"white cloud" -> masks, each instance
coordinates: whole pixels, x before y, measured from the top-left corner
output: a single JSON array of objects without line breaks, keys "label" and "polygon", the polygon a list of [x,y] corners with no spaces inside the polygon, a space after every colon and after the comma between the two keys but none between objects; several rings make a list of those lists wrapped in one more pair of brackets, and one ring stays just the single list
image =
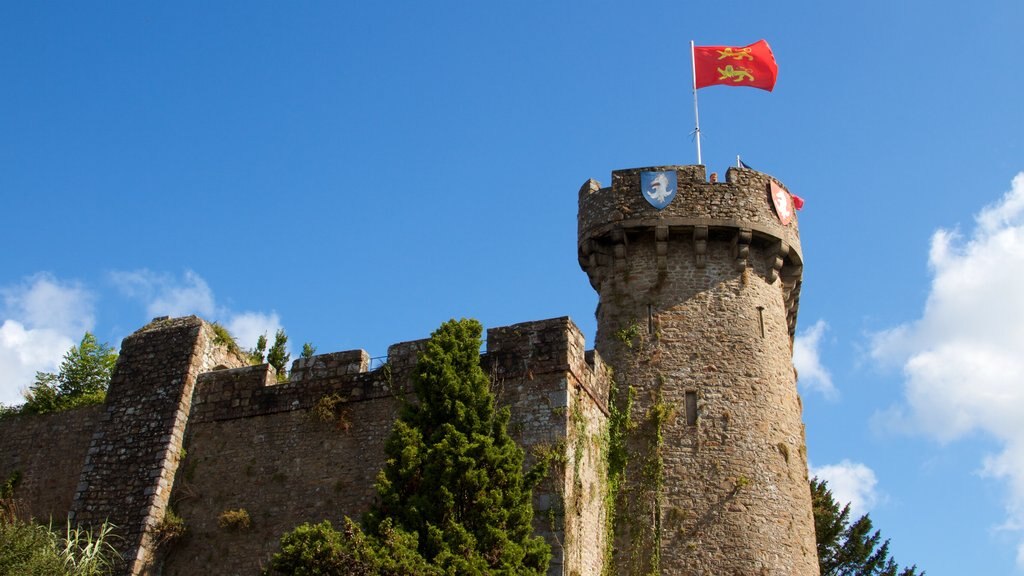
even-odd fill
[{"label": "white cloud", "polygon": [[17,285],[0,288],[3,304],[0,328],[0,403],[15,404],[22,402],[21,392],[31,384],[37,371],[55,371],[65,352],[81,338],[85,331],[92,329],[94,321],[92,294],[76,283],[62,282],[47,274],[38,274]]},{"label": "white cloud", "polygon": [[811,468],[810,475],[826,481],[836,503],[842,508],[845,504],[849,503],[852,521],[869,512],[879,500],[879,495],[876,489],[877,485],[877,479],[873,470],[864,464],[853,462],[845,459],[837,464]]},{"label": "white cloud", "polygon": [[111,277],[120,290],[126,295],[146,302],[147,313],[150,317],[167,316],[175,317],[195,314],[208,318],[216,316],[216,310],[213,293],[208,284],[198,274],[186,269],[183,279],[178,279],[169,273],[157,273],[144,269],[133,271],[120,271],[111,273]]},{"label": "white cloud", "polygon": [[[978,430],[1001,442],[1002,452],[985,457],[981,474],[1006,481],[1009,488],[1006,527],[1019,530],[1024,526],[1024,345],[1024,172],[1014,177],[1011,188],[1001,200],[978,213],[974,230],[966,238],[957,231],[939,230],[932,237],[929,263],[934,277],[921,319],[874,335],[871,352],[875,358],[901,366],[905,382],[905,407],[895,407],[888,412],[905,419],[905,424],[944,443]],[[1024,569],[1024,542],[1018,550],[1018,563]]]},{"label": "white cloud", "polygon": [[276,331],[282,327],[278,314],[272,311],[268,313],[252,311],[235,312],[217,305],[213,292],[205,280],[193,271],[186,270],[180,278],[168,273],[159,273],[144,269],[132,271],[119,271],[111,274],[112,280],[125,295],[144,302],[149,317],[198,315],[206,320],[219,322],[226,326],[242,348],[253,348],[260,335],[266,334],[271,342]]},{"label": "white cloud", "polygon": [[837,390],[833,384],[831,376],[827,369],[821,364],[819,353],[820,342],[827,328],[827,324],[822,320],[818,320],[816,323],[795,337],[793,348],[793,363],[797,370],[798,376],[798,383],[801,387],[821,393],[826,399],[835,399],[839,396]]},{"label": "white cloud", "polygon": [[251,312],[246,312],[232,316],[225,325],[241,347],[246,349],[255,347],[259,335],[266,335],[268,339],[268,346],[273,343],[276,331],[282,328],[278,315],[274,312],[267,314]]}]

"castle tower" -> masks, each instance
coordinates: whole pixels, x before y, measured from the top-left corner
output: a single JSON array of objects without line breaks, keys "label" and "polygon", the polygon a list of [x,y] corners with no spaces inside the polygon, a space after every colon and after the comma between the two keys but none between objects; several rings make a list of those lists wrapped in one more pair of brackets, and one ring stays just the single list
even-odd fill
[{"label": "castle tower", "polygon": [[579,260],[598,296],[596,349],[615,373],[608,460],[615,499],[613,573],[619,575],[768,575],[818,575],[800,402],[791,358],[802,269],[800,240],[791,198],[771,176],[750,170],[730,168],[724,183],[708,183],[703,165],[655,167],[614,171],[610,189],[589,180],[579,191]]}]

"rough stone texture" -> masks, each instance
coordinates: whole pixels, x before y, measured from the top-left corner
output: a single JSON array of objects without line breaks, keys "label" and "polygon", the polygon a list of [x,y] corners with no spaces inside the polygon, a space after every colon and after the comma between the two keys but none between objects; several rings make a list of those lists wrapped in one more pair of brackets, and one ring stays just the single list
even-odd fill
[{"label": "rough stone texture", "polygon": [[534,491],[534,529],[551,543],[553,553],[548,575],[601,575],[606,541],[604,536],[606,515],[604,473],[606,413],[608,374],[598,355],[586,353],[583,335],[568,317],[525,323],[489,330],[484,364],[490,368],[492,383],[499,403],[511,408],[510,434],[527,452],[527,468],[537,463],[538,455],[556,453],[558,462],[551,466],[548,476]]},{"label": "rough stone texture", "polygon": [[[810,575],[818,573],[801,415],[791,356],[802,262],[796,220],[784,228],[775,215],[768,194],[769,176],[752,171],[729,169],[726,183],[706,183],[702,165],[616,171],[610,189],[589,180],[580,191],[579,234],[580,262],[600,296],[596,348],[615,371],[616,406],[626,407],[630,388],[635,392],[627,441],[626,482],[618,495],[615,522],[615,574],[753,574]],[[644,201],[639,189],[639,171],[665,169],[677,170],[678,196],[661,213]],[[696,413],[687,414],[687,393],[696,400]]]},{"label": "rough stone texture", "polygon": [[154,562],[154,533],[164,519],[174,477],[180,457],[182,437],[190,409],[192,392],[198,374],[218,366],[242,365],[241,357],[230,353],[227,347],[215,344],[213,329],[196,316],[172,319],[158,318],[124,340],[112,377],[103,414],[93,433],[70,512],[71,521],[88,526],[110,521],[119,529],[118,547],[128,575],[150,572]]},{"label": "rough stone texture", "polygon": [[15,492],[19,514],[45,522],[51,519],[59,526],[69,511],[94,427],[102,412],[102,406],[89,406],[58,414],[24,415],[0,420],[0,483],[5,482],[16,473],[21,477]]},{"label": "rough stone texture", "polygon": [[[318,522],[328,518],[337,527],[345,515],[358,519],[366,511],[374,495],[373,482],[383,463],[383,447],[397,412],[398,401],[390,395],[350,400],[339,405],[337,410],[322,413],[305,407],[238,417],[227,412],[189,424],[185,442],[187,453],[172,494],[172,504],[188,526],[188,536],[174,545],[164,564],[165,575],[220,574],[257,574],[277,549],[281,534],[304,522]],[[227,510],[246,509],[253,523],[249,530],[231,530],[218,527],[219,515]],[[278,392],[284,399],[280,404],[287,406],[300,396],[288,385],[274,385],[262,391],[265,397]],[[347,399],[345,385],[332,388],[313,387],[311,401],[337,393]],[[205,386],[225,375],[215,372],[202,377],[197,395],[203,395]],[[358,378],[376,377],[385,380],[379,370]],[[198,402],[194,408],[202,413],[204,406]]]}]

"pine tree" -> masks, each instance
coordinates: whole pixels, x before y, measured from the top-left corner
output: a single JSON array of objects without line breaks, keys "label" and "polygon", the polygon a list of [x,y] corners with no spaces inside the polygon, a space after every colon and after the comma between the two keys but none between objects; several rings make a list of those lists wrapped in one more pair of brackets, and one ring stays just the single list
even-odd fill
[{"label": "pine tree", "polygon": [[286,346],[288,338],[283,329],[278,329],[275,334],[274,342],[267,352],[267,362],[270,364],[280,373],[284,372],[290,359],[290,354],[286,351]]},{"label": "pine tree", "polygon": [[551,551],[543,539],[532,535],[531,489],[523,475],[523,452],[507,434],[508,409],[496,410],[488,379],[479,364],[482,328],[476,320],[447,321],[433,333],[420,357],[412,382],[418,402],[405,405],[385,447],[387,462],[377,481],[378,501],[365,522],[369,533],[376,534],[386,518],[392,521],[396,529],[418,534],[418,549],[425,559],[449,573],[471,574],[545,575]]},{"label": "pine tree", "polygon": [[482,328],[476,320],[451,320],[435,331],[421,354],[412,380],[417,401],[404,405],[385,448],[387,461],[377,480],[378,500],[360,527],[346,518],[344,529],[338,532],[329,522],[301,526],[281,538],[282,550],[272,558],[269,574],[303,574],[387,576],[495,575],[510,576],[540,576],[546,573],[551,549],[543,539],[532,535],[531,487],[523,475],[523,452],[507,434],[508,409],[496,410],[488,379],[479,364]]},{"label": "pine tree", "polygon": [[846,505],[840,510],[825,482],[814,477],[810,483],[820,571],[821,576],[924,576],[924,572],[918,573],[915,565],[901,571],[889,552],[889,540],[881,541],[880,530],[872,532],[873,524],[866,513],[850,525],[850,505]]}]

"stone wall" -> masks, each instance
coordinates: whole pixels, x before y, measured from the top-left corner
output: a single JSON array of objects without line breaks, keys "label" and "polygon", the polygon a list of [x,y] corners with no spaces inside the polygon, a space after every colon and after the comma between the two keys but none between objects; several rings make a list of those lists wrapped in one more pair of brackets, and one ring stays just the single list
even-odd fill
[{"label": "stone wall", "polygon": [[[105,405],[45,416],[21,416],[0,420],[0,475],[23,474],[16,494],[32,516],[61,518],[70,512],[76,522],[94,526],[108,519],[119,527],[124,562],[119,574],[258,574],[276,550],[280,536],[300,523],[328,519],[338,525],[345,515],[357,519],[372,503],[374,479],[383,465],[383,447],[403,398],[409,398],[411,375],[424,340],[390,346],[386,365],[371,371],[365,351],[338,352],[296,360],[285,383],[268,365],[250,366],[201,319],[190,317],[157,320],[124,339]],[[524,449],[528,468],[543,454],[557,454],[555,468],[534,494],[536,528],[555,549],[549,574],[599,575],[606,546],[603,535],[607,511],[603,480],[606,443],[608,373],[596,352],[586,352],[583,335],[567,317],[489,329],[482,364],[490,374],[499,405],[510,407],[509,432]],[[245,510],[251,521],[247,528],[221,525],[223,512]],[[175,540],[166,538],[170,512],[184,520],[187,535]]]},{"label": "stone wall", "polygon": [[534,491],[535,530],[551,544],[553,553],[549,575],[600,575],[606,545],[604,535],[606,509],[603,465],[607,411],[608,374],[598,355],[586,353],[583,335],[569,318],[565,317],[488,330],[486,363],[490,368],[492,381],[499,403],[511,409],[510,434],[526,450],[527,468],[536,464],[539,458],[550,459],[549,474]]},{"label": "stone wall", "polygon": [[[277,549],[281,534],[304,522],[318,522],[328,518],[337,527],[345,515],[358,519],[373,499],[373,482],[383,463],[383,446],[397,412],[398,402],[391,395],[354,399],[336,405],[323,404],[315,410],[316,402],[335,394],[342,398],[358,387],[314,387],[311,395],[298,394],[294,384],[271,385],[250,397],[244,387],[238,397],[265,400],[277,395],[281,400],[268,403],[285,409],[236,417],[224,412],[213,418],[202,402],[195,407],[204,417],[189,424],[185,442],[187,455],[180,471],[171,498],[172,506],[184,520],[189,531],[182,542],[173,543],[164,565],[164,574],[171,576],[207,573],[256,575]],[[243,368],[237,371],[213,372],[200,379],[198,398],[211,398],[206,392],[236,372],[258,374],[259,370]],[[250,529],[220,527],[219,518],[224,511],[244,509],[252,520]],[[377,382],[379,388],[386,388],[386,377],[379,371],[358,376],[359,384]]]},{"label": "stone wall", "polygon": [[181,442],[191,405],[192,391],[198,375],[215,367],[241,365],[245,361],[223,344],[219,344],[211,326],[195,316],[184,318],[158,319],[123,340],[103,410],[94,430],[71,508],[70,517],[73,522],[94,527],[108,520],[118,528],[117,544],[123,560],[125,573],[138,574],[150,571],[154,561],[156,532],[164,519],[173,481],[181,455]]},{"label": "stone wall", "polygon": [[0,420],[0,484],[17,474],[20,479],[15,491],[19,514],[45,522],[51,519],[58,525],[62,524],[70,508],[95,425],[102,412],[102,406],[89,406],[57,414],[25,415]]}]

